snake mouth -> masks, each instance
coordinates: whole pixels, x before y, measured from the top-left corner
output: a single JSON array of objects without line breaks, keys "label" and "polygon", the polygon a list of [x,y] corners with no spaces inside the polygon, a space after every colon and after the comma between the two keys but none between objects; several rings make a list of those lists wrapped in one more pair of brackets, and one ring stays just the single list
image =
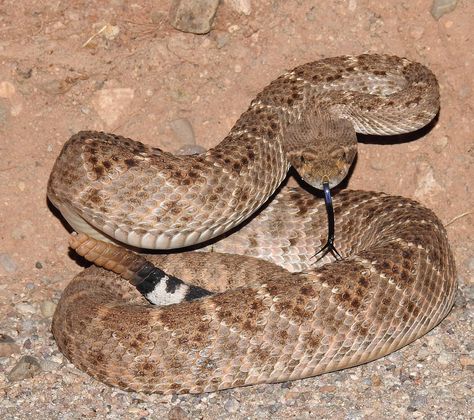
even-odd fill
[{"label": "snake mouth", "polygon": [[322,191],[324,190],[324,186],[326,183],[330,190],[331,189],[337,186],[344,180],[348,173],[350,168],[346,165],[339,167],[339,165],[334,165],[330,170],[322,171],[318,171],[317,173],[305,174],[302,178],[309,184],[313,187]]},{"label": "snake mouth", "polygon": [[301,153],[289,153],[288,155],[290,162],[297,171],[303,180],[313,187],[320,190],[324,190],[324,184],[327,183],[330,189],[338,185],[347,175],[354,160],[356,153],[356,147],[335,147],[335,148],[319,157],[316,150],[310,149],[306,150]]}]

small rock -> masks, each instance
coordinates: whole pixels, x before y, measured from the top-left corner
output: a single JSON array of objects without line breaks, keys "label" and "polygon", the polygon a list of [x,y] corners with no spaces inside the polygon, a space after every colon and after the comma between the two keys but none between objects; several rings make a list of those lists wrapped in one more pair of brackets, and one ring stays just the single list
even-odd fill
[{"label": "small rock", "polygon": [[251,0],[227,0],[227,2],[231,8],[238,12],[246,15],[250,15],[252,9],[251,4]]},{"label": "small rock", "polygon": [[174,134],[177,139],[178,143],[183,145],[188,144],[192,145],[196,143],[195,141],[195,137],[192,125],[187,118],[180,118],[170,122],[169,124]]},{"label": "small rock", "polygon": [[415,410],[413,411],[419,410],[426,406],[427,402],[427,398],[425,395],[415,394],[414,395],[410,395],[410,407]]},{"label": "small rock", "polygon": [[417,187],[414,193],[414,198],[423,202],[429,201],[433,196],[444,191],[443,187],[436,181],[433,168],[428,162],[420,160],[417,164],[417,172],[416,181]]},{"label": "small rock", "polygon": [[32,75],[33,71],[34,70],[30,67],[17,67],[15,70],[17,75],[22,79],[30,79]]},{"label": "small rock", "polygon": [[467,368],[471,370],[474,370],[474,358],[473,358],[466,356],[461,356],[459,359],[459,361],[463,368]]},{"label": "small rock", "polygon": [[53,79],[42,83],[37,86],[46,93],[52,95],[61,95],[67,92],[78,82],[78,78],[71,78],[67,77],[64,79]]},{"label": "small rock", "polygon": [[41,368],[40,364],[37,359],[31,356],[23,356],[19,361],[7,375],[8,380],[12,382],[34,377],[37,373],[41,372]]},{"label": "small rock", "polygon": [[443,136],[443,137],[436,139],[433,144],[433,148],[436,153],[441,153],[444,148],[448,145],[448,138],[447,136]]},{"label": "small rock", "polygon": [[440,354],[437,359],[438,363],[445,366],[449,365],[452,361],[453,357],[451,354],[443,352],[443,353]]},{"label": "small rock", "polygon": [[348,5],[348,9],[352,12],[354,12],[357,8],[357,0],[349,0]]},{"label": "small rock", "polygon": [[13,338],[9,337],[8,335],[0,334],[0,357],[8,357],[14,354],[20,353],[21,350],[19,346],[14,342]]},{"label": "small rock", "polygon": [[238,401],[236,399],[233,398],[227,399],[224,404],[224,408],[227,412],[232,413],[236,413],[238,410],[240,405]]},{"label": "small rock", "polygon": [[21,314],[26,315],[33,314],[36,312],[34,307],[32,305],[25,303],[19,303],[15,305],[15,307]]},{"label": "small rock", "polygon": [[434,336],[428,336],[427,335],[426,340],[428,344],[428,348],[432,350],[433,353],[439,354],[446,351],[445,346],[442,340],[438,337],[433,335]]},{"label": "small rock", "polygon": [[168,420],[185,420],[189,419],[186,412],[180,407],[178,406],[174,406],[169,410],[168,415]]},{"label": "small rock", "polygon": [[431,11],[432,16],[437,20],[439,20],[442,15],[452,12],[456,8],[458,1],[459,0],[433,0]]},{"label": "small rock", "polygon": [[14,85],[11,82],[7,81],[3,81],[1,82],[0,83],[0,97],[10,99],[16,94],[16,90]]},{"label": "small rock", "polygon": [[18,270],[17,269],[17,265],[9,255],[5,253],[0,253],[0,266],[8,273],[13,273]]},{"label": "small rock", "polygon": [[47,372],[53,372],[57,371],[60,367],[61,365],[60,363],[49,360],[43,360],[39,362],[41,363],[40,364],[42,371]]},{"label": "small rock", "polygon": [[324,385],[319,388],[319,391],[323,393],[331,393],[335,391],[336,391],[337,388],[335,386],[329,385]]},{"label": "small rock", "polygon": [[23,344],[23,348],[29,350],[31,350],[33,346],[32,343],[31,338],[30,340],[29,338],[25,340]]},{"label": "small rock", "polygon": [[56,304],[54,302],[47,300],[49,301],[45,301],[41,302],[40,306],[40,310],[42,315],[47,318],[52,317],[54,313],[56,308]]},{"label": "small rock", "polygon": [[105,88],[98,91],[92,101],[93,107],[99,116],[109,127],[114,125],[131,103],[134,97],[134,90],[130,88]]},{"label": "small rock", "polygon": [[43,268],[43,264],[39,261],[38,260],[35,264],[35,268],[40,269],[42,269]]},{"label": "small rock", "polygon": [[107,24],[101,32],[101,35],[108,40],[112,40],[116,38],[118,35],[120,31],[120,27],[108,24]]},{"label": "small rock", "polygon": [[198,34],[203,34],[208,33],[211,29],[212,22],[216,13],[219,1],[220,0],[173,0],[170,10],[169,15],[171,25],[180,31]]},{"label": "small rock", "polygon": [[375,374],[373,374],[371,378],[373,387],[374,386],[380,386],[382,383],[382,381],[379,375]]},{"label": "small rock", "polygon": [[228,32],[232,34],[233,33],[235,33],[240,30],[240,26],[236,24],[232,25],[231,24],[228,28]]}]

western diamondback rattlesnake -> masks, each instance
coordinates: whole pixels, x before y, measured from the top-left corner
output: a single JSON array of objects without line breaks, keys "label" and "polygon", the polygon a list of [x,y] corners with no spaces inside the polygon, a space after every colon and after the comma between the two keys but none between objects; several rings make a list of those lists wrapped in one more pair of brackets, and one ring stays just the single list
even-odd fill
[{"label": "western diamondback rattlesnake", "polygon": [[[373,360],[406,345],[438,324],[452,307],[455,290],[455,266],[443,226],[431,211],[408,199],[378,193],[355,191],[339,193],[334,200],[337,246],[344,260],[330,263],[329,255],[317,264],[312,258],[327,230],[323,203],[302,189],[284,188],[251,222],[232,235],[212,245],[215,252],[157,255],[147,258],[168,273],[158,280],[165,302],[181,302],[162,307],[150,306],[135,288],[110,271],[93,266],[80,273],[65,290],[54,317],[52,330],[62,352],[77,366],[102,381],[127,389],[165,393],[204,392],[245,385],[303,378]],[[178,157],[113,134],[82,132],[72,137],[65,145],[54,166],[48,186],[48,196],[76,231],[89,235],[73,236],[71,244],[79,253],[135,282],[144,272],[144,258],[103,242],[122,242],[135,247],[166,249],[193,245],[221,235],[250,217],[266,202],[282,182],[291,163],[309,184],[319,188],[324,179],[334,185],[344,178],[356,152],[355,132],[383,135],[409,132],[425,126],[436,114],[440,105],[436,77],[424,66],[397,57],[374,55],[331,58],[305,64],[277,78],[258,95],[221,144],[199,156]],[[184,288],[172,275],[216,293],[190,301],[173,300],[173,295]]]}]

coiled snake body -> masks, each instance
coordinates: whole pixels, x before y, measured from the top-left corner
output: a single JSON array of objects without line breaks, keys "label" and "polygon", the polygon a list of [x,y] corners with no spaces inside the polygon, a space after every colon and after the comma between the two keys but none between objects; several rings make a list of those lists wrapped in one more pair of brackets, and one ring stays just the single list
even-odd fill
[{"label": "coiled snake body", "polygon": [[265,208],[261,208],[282,182],[291,164],[308,183],[319,189],[324,179],[334,186],[344,178],[356,153],[355,132],[380,135],[404,133],[423,127],[435,116],[440,105],[436,77],[424,66],[397,57],[373,55],[325,59],[300,66],[277,79],[260,92],[223,141],[203,155],[179,157],[117,135],[84,131],[72,137],[65,145],[54,166],[48,186],[48,196],[76,231],[85,233],[72,239],[71,245],[83,256],[128,278],[135,277],[143,258],[104,242],[121,242],[136,248],[167,249],[192,245],[218,237],[258,212],[243,228],[211,246],[214,252],[194,252],[146,257],[167,273],[214,293],[188,302],[178,293],[181,289],[166,276],[161,292],[169,306],[150,306],[134,287],[112,272],[92,266],[77,276],[64,291],[53,320],[53,332],[60,349],[74,364],[100,380],[125,389],[165,393],[206,392],[238,386],[303,378],[367,362],[392,352],[426,333],[444,318],[452,306],[455,290],[455,267],[444,228],[434,213],[411,200],[373,192],[345,191],[335,196],[336,244],[344,259],[333,263],[328,256],[316,263],[313,258],[327,232],[324,203],[301,188],[283,188]]}]

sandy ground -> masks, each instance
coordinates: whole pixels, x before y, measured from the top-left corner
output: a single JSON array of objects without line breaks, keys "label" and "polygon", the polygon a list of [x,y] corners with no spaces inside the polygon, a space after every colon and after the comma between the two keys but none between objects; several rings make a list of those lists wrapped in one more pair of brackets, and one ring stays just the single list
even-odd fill
[{"label": "sandy ground", "polygon": [[[3,0],[0,4],[0,329],[0,417],[7,419],[40,416],[44,418],[334,418],[338,419],[387,418],[473,418],[473,271],[473,107],[473,65],[474,5],[469,0],[460,0],[455,10],[436,21],[430,13],[431,1],[295,1],[271,0],[252,1],[249,16],[235,10],[229,2],[221,2],[210,34],[196,35],[179,32],[168,24],[169,1],[98,1],[93,8],[87,1],[29,1]],[[330,56],[365,52],[392,53],[425,63],[437,74],[441,88],[442,108],[436,125],[414,138],[364,139],[348,187],[383,191],[415,198],[435,210],[446,226],[458,266],[459,291],[453,311],[434,331],[401,351],[369,365],[292,383],[251,387],[198,396],[165,396],[128,393],[103,385],[74,368],[60,354],[49,331],[53,308],[69,279],[82,269],[67,252],[67,231],[46,200],[46,183],[53,163],[67,137],[84,128],[116,132],[173,152],[186,142],[173,121],[185,118],[192,123],[198,144],[208,148],[220,141],[257,92],[283,71],[301,63]]]}]

